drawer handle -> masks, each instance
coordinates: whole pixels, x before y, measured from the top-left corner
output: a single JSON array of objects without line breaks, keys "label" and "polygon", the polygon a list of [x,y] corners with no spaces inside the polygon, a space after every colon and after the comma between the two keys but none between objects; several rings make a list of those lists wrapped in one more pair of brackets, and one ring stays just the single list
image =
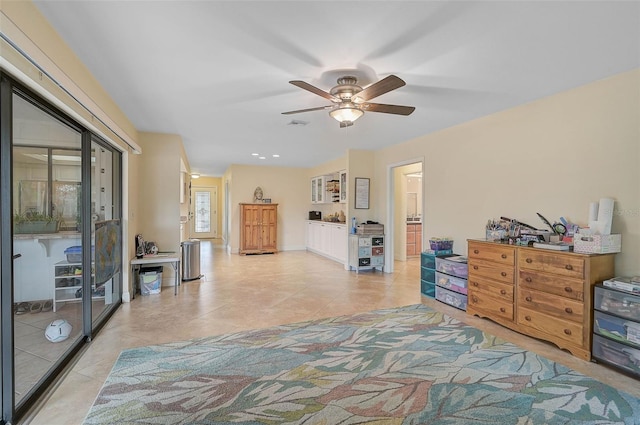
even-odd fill
[{"label": "drawer handle", "polygon": [[478,266],[475,266],[474,264],[473,268],[474,270],[478,270]]},{"label": "drawer handle", "polygon": [[565,267],[566,270],[573,270],[573,267],[569,264],[568,263]]},{"label": "drawer handle", "polygon": [[531,281],[533,280],[529,277],[525,278],[525,281],[529,283],[533,282]]},{"label": "drawer handle", "polygon": [[571,293],[572,292],[572,288],[570,287],[566,287],[564,288],[565,292]]},{"label": "drawer handle", "polygon": [[507,273],[505,272],[501,272],[501,276],[506,277],[507,275]]},{"label": "drawer handle", "polygon": [[501,257],[502,259],[506,259],[507,257],[507,255],[506,254],[502,254]]},{"label": "drawer handle", "polygon": [[524,299],[528,302],[532,302],[532,298],[529,296],[528,296]]},{"label": "drawer handle", "polygon": [[500,307],[500,312],[505,313],[506,311],[507,310],[503,307]]},{"label": "drawer handle", "polygon": [[478,287],[478,283],[474,281],[473,283],[472,281],[472,286]]},{"label": "drawer handle", "polygon": [[564,329],[564,333],[567,335],[571,335],[572,333],[570,329]]},{"label": "drawer handle", "polygon": [[525,316],[525,320],[530,321],[531,321],[531,317],[529,316]]},{"label": "drawer handle", "polygon": [[477,249],[476,248],[473,252],[475,253],[473,254],[479,254],[479,250]]},{"label": "drawer handle", "polygon": [[572,314],[573,313],[572,308],[568,307],[566,309],[565,307],[565,312],[569,314]]},{"label": "drawer handle", "polygon": [[530,258],[526,258],[526,259],[525,261],[530,264],[531,263],[534,261]]},{"label": "drawer handle", "polygon": [[472,301],[475,303],[479,302],[478,301],[477,297],[473,296],[472,297]]},{"label": "drawer handle", "polygon": [[506,295],[506,290],[502,289],[501,291],[500,289],[500,294],[502,295]]}]

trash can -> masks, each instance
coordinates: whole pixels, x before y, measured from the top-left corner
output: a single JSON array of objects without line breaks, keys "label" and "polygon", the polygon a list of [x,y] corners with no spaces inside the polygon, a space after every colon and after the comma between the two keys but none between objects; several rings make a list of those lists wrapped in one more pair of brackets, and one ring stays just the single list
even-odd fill
[{"label": "trash can", "polygon": [[200,268],[200,241],[196,239],[189,239],[191,240],[181,242],[182,252],[182,280],[185,281],[198,279],[201,277]]},{"label": "trash can", "polygon": [[141,295],[145,296],[155,294],[159,294],[161,291],[162,276],[163,266],[157,266],[155,267],[141,267],[139,274],[139,283],[140,291]]}]

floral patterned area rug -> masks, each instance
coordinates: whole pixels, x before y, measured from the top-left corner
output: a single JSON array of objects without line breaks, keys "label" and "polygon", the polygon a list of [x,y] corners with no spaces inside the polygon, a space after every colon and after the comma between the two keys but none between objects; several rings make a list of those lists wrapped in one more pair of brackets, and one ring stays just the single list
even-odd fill
[{"label": "floral patterned area rug", "polygon": [[429,424],[640,424],[640,400],[597,381],[422,305],[413,305],[353,315],[128,350],[122,352],[85,420],[85,424]]}]

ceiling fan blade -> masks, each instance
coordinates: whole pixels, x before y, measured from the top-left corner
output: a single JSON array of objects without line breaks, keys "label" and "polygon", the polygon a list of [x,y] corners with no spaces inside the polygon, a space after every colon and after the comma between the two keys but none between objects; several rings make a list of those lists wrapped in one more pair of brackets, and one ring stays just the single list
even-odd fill
[{"label": "ceiling fan blade", "polygon": [[313,111],[324,110],[328,109],[333,108],[333,105],[329,105],[325,106],[306,109],[290,111],[286,112],[282,112],[282,114],[286,115],[300,113]]},{"label": "ceiling fan blade", "polygon": [[352,101],[359,102],[363,102],[381,95],[401,87],[406,84],[403,80],[398,77],[394,75],[389,75],[383,79],[365,88],[354,96],[353,95]]},{"label": "ceiling fan blade", "polygon": [[353,125],[353,122],[351,121],[342,121],[344,122],[340,122],[340,128],[345,128]]},{"label": "ceiling fan blade", "polygon": [[290,83],[300,88],[304,89],[313,93],[329,100],[333,102],[340,102],[340,99],[334,96],[329,93],[318,88],[310,84],[303,81],[298,80],[289,81]]},{"label": "ceiling fan blade", "polygon": [[394,114],[407,116],[411,114],[415,109],[415,107],[410,106],[394,105],[374,103],[365,103],[360,105],[361,109],[368,112],[377,112]]}]

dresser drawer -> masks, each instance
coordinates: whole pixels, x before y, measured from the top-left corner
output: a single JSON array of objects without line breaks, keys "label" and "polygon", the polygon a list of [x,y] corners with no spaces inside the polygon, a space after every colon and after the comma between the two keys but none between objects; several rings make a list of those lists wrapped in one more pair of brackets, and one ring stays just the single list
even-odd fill
[{"label": "dresser drawer", "polygon": [[371,255],[375,256],[379,256],[384,255],[384,247],[379,246],[375,246],[371,248]]},{"label": "dresser drawer", "polygon": [[371,247],[361,246],[358,250],[358,257],[369,257],[372,255],[372,251]]},{"label": "dresser drawer", "polygon": [[495,283],[496,282],[488,282],[484,280],[473,279],[469,279],[467,285],[469,294],[476,293],[487,295],[503,302],[513,303],[514,299],[514,287],[511,285]]},{"label": "dresser drawer", "polygon": [[534,310],[518,306],[517,321],[519,325],[532,328],[536,330],[579,346],[583,346],[583,325],[571,321],[558,319]]},{"label": "dresser drawer", "polygon": [[513,284],[515,281],[515,273],[513,267],[501,267],[491,262],[473,259],[473,260],[469,259],[469,280],[473,277],[478,278],[479,276],[491,279],[502,283]]},{"label": "dresser drawer", "polygon": [[519,269],[527,269],[540,271],[580,279],[584,279],[585,263],[584,258],[573,256],[559,254],[555,253],[543,252],[539,250],[522,248],[518,257],[518,265]]},{"label": "dresser drawer", "polygon": [[558,297],[552,294],[542,292],[523,289],[519,289],[518,294],[518,307],[524,307],[530,309],[566,320],[570,320],[574,322],[582,323],[584,316],[584,306],[582,302]]},{"label": "dresser drawer", "polygon": [[467,298],[468,306],[486,313],[488,317],[497,317],[511,321],[513,321],[513,303],[499,299],[497,299],[484,293],[477,291],[469,291],[469,294]]},{"label": "dresser drawer", "polygon": [[578,280],[567,278],[560,278],[556,275],[542,273],[531,271],[520,270],[518,274],[518,286],[521,288],[537,290],[580,301],[584,300],[584,281]]},{"label": "dresser drawer", "polygon": [[365,237],[362,237],[358,238],[358,245],[361,247],[366,246],[370,246],[372,245],[372,241],[371,238]]},{"label": "dresser drawer", "polygon": [[497,244],[494,245],[489,243],[475,243],[471,241],[469,243],[468,256],[469,260],[473,259],[484,260],[498,263],[504,266],[513,266],[515,263],[515,248],[513,247],[505,246]]}]

